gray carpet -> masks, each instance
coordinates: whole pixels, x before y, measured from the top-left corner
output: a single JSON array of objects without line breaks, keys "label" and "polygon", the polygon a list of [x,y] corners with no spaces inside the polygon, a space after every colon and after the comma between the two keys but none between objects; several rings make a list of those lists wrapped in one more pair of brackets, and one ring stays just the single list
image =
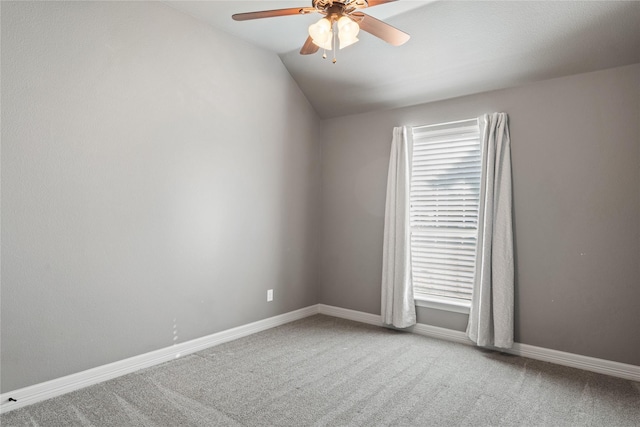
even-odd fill
[{"label": "gray carpet", "polygon": [[640,383],[503,354],[481,351],[476,348],[319,315],[298,321],[43,402],[4,414],[0,418],[3,426],[358,426],[640,426]]}]

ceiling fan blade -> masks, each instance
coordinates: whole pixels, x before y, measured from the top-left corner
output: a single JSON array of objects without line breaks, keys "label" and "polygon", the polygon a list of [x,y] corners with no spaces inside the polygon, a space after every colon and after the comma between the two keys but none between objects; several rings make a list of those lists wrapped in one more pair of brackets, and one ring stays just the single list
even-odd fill
[{"label": "ceiling fan blade", "polygon": [[319,49],[319,45],[318,47],[315,43],[314,44],[312,38],[309,36],[306,40],[303,46],[300,51],[301,56],[302,55],[307,55],[316,53]]},{"label": "ceiling fan blade", "polygon": [[363,13],[358,12],[351,15],[357,18],[356,21],[361,29],[381,39],[394,46],[400,46],[409,40],[410,35],[384,22]]},{"label": "ceiling fan blade", "polygon": [[398,1],[396,0],[356,0],[356,2],[352,5],[357,8],[371,7],[386,3]]},{"label": "ceiling fan blade", "polygon": [[232,18],[237,21],[241,21],[265,18],[282,16],[286,16],[310,13],[316,11],[316,9],[311,7],[300,7],[296,8],[292,8],[271,10],[251,12],[232,14]]}]

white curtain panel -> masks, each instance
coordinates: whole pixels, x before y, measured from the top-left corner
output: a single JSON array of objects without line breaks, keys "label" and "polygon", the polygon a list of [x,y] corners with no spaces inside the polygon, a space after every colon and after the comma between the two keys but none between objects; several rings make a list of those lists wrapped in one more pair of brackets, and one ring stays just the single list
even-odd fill
[{"label": "white curtain panel", "polygon": [[514,303],[514,275],[512,213],[512,192],[510,142],[507,113],[492,113],[479,118],[482,126],[482,173],[478,233],[478,241],[474,287],[467,331],[467,336],[479,346],[488,347],[509,348],[513,347]]},{"label": "white curtain panel", "polygon": [[411,276],[410,253],[409,193],[410,181],[409,145],[407,127],[396,127],[393,131],[393,136],[388,175],[386,201],[384,229],[381,312],[383,322],[388,325],[392,325],[398,328],[405,328],[416,324],[416,315]]}]

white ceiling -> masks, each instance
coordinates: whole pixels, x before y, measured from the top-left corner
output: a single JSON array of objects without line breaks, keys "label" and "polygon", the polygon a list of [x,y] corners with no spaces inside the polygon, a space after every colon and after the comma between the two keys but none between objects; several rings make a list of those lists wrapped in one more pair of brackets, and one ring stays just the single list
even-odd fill
[{"label": "white ceiling", "polygon": [[230,19],[233,13],[311,5],[311,0],[264,1],[187,1],[171,0],[166,3],[198,18],[221,30],[279,54],[283,63],[321,117],[325,118],[417,104],[524,84],[550,78],[631,64],[640,62],[640,1],[435,1],[403,0],[366,9],[365,12],[410,34],[411,38],[404,46],[394,47],[362,31],[359,43],[337,52],[337,64],[321,58],[321,51],[314,55],[301,56],[298,52],[307,36],[307,27],[320,18],[317,14],[271,18],[239,22]]}]

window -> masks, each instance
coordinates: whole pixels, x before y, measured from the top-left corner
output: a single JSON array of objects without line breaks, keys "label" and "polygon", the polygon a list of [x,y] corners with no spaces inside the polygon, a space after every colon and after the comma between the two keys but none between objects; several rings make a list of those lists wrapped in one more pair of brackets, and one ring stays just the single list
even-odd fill
[{"label": "window", "polygon": [[414,294],[417,304],[461,312],[468,312],[473,286],[478,228],[478,214],[481,171],[480,132],[478,119],[417,127],[412,129],[413,139],[411,172],[410,213],[412,268]]}]

